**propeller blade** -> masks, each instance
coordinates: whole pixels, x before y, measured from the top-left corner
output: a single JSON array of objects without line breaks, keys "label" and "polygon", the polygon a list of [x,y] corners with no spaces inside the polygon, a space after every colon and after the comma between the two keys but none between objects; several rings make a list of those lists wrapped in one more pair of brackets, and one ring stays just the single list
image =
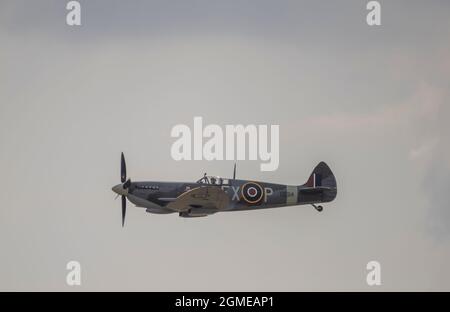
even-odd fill
[{"label": "propeller blade", "polygon": [[234,163],[233,178],[233,180],[235,180],[236,174],[236,163]]},{"label": "propeller blade", "polygon": [[123,184],[126,180],[126,167],[125,160],[123,152],[122,151],[121,158],[121,181]]},{"label": "propeller blade", "polygon": [[124,196],[122,196],[122,227],[124,227],[125,220],[126,210],[126,197]]}]

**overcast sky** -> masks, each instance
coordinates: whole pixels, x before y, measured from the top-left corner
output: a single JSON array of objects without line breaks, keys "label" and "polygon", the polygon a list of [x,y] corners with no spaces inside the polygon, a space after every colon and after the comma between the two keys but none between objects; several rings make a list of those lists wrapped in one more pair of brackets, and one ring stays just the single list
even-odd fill
[{"label": "overcast sky", "polygon": [[[82,1],[82,27],[67,27],[65,1],[34,1],[0,0],[0,211],[0,290],[89,290],[210,291],[387,290],[450,290],[450,125],[450,1],[382,1],[382,26],[370,28],[366,23],[366,1],[99,1]],[[204,124],[280,124],[280,165],[276,172],[260,172],[259,161],[238,162],[237,177],[288,184],[303,184],[318,161],[326,161],[337,176],[338,197],[320,213],[308,206],[211,215],[206,218],[184,219],[174,215],[152,215],[128,203],[126,227],[121,229],[120,202],[110,188],[119,182],[120,152],[125,152],[129,177],[134,181],[145,180],[192,181],[204,173],[231,176],[233,161],[174,161],[170,156],[172,126],[182,123],[192,127],[194,116],[202,116]],[[66,286],[66,262],[77,259],[82,266],[82,286]],[[372,260],[380,261],[382,285],[374,288],[366,285],[366,264]]]}]

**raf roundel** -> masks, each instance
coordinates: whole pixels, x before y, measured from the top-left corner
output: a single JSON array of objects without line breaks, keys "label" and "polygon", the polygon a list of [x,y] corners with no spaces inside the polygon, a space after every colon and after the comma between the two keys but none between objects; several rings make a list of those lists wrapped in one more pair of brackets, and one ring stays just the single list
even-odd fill
[{"label": "raf roundel", "polygon": [[242,197],[247,203],[251,204],[255,204],[259,203],[262,199],[264,195],[264,189],[258,184],[254,182],[249,182],[245,184],[244,184],[242,188],[241,189]]}]

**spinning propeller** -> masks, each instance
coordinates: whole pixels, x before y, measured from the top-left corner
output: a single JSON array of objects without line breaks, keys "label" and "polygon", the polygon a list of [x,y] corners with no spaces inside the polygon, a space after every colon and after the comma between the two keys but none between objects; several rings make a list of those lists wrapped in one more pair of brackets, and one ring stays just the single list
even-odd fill
[{"label": "spinning propeller", "polygon": [[113,187],[112,190],[119,195],[121,195],[122,211],[122,227],[124,226],[126,213],[126,196],[128,193],[128,189],[131,184],[131,180],[130,179],[126,180],[126,165],[124,155],[122,152],[121,157],[121,184],[119,184]]}]

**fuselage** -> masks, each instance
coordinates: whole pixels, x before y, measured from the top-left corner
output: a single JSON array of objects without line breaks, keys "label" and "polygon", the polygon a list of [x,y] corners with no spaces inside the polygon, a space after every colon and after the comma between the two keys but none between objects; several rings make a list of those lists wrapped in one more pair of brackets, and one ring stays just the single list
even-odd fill
[{"label": "fuselage", "polygon": [[[220,211],[232,211],[262,209],[279,207],[328,202],[333,200],[336,196],[336,188],[313,188],[306,186],[287,185],[272,183],[233,179],[221,179],[212,183],[205,183],[200,181],[194,182],[170,182],[154,181],[132,182],[124,195],[133,203],[138,207],[146,208],[146,212],[162,214],[176,212],[166,207],[168,204],[187,191],[204,186],[221,188],[227,195],[229,199],[228,205]],[[191,207],[184,216],[202,216],[218,212],[219,210],[211,208],[197,207]],[[120,184],[115,187],[119,189]]]}]

